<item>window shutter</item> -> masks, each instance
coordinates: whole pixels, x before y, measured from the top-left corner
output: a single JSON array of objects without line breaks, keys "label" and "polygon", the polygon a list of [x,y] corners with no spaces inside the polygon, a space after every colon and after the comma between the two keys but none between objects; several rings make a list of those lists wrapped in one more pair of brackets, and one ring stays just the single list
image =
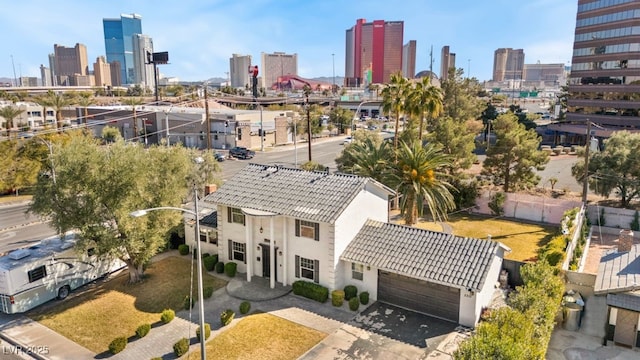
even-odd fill
[{"label": "window shutter", "polygon": [[228,223],[231,223],[232,221],[232,216],[231,207],[227,207]]},{"label": "window shutter", "polygon": [[244,254],[243,259],[244,259],[243,263],[246,264],[247,262],[247,245],[245,242],[244,250]]},{"label": "window shutter", "polygon": [[319,241],[319,223],[314,223],[314,239],[317,241]]},{"label": "window shutter", "polygon": [[230,261],[234,260],[233,259],[233,243],[231,239],[229,239],[228,242],[228,256]]},{"label": "window shutter", "polygon": [[295,222],[295,236],[299,237],[300,235],[300,220],[296,219]]},{"label": "window shutter", "polygon": [[314,281],[315,283],[319,283],[319,262],[318,260],[314,260]]},{"label": "window shutter", "polygon": [[297,254],[295,257],[295,277],[298,278],[300,277],[300,258]]}]

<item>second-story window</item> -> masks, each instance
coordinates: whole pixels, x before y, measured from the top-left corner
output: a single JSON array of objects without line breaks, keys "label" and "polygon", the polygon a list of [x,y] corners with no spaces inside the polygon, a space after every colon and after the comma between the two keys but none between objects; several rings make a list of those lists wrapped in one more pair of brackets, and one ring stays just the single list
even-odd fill
[{"label": "second-story window", "polygon": [[319,241],[319,223],[309,222],[311,221],[300,220],[296,219],[295,224],[295,235],[300,237],[304,237],[312,239]]},{"label": "second-story window", "polygon": [[236,223],[240,224],[245,225],[245,216],[241,209],[237,208],[228,207],[227,209],[228,221],[230,223]]}]

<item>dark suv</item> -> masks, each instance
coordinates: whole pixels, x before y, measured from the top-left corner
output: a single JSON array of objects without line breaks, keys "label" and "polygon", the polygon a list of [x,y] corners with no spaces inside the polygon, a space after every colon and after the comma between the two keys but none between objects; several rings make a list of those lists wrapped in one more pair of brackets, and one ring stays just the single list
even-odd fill
[{"label": "dark suv", "polygon": [[229,155],[232,157],[242,159],[250,159],[254,157],[255,153],[255,152],[244,147],[234,147],[229,150]]}]

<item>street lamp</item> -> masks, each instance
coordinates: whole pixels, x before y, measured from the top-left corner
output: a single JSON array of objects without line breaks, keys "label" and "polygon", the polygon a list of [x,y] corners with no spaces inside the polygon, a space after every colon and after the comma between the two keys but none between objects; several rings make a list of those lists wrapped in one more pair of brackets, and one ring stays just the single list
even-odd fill
[{"label": "street lamp", "polygon": [[40,141],[47,146],[47,147],[49,151],[49,158],[51,165],[51,170],[53,183],[56,184],[56,177],[53,159],[53,153],[52,144],[49,142],[39,137],[34,137],[34,139],[36,139]]},{"label": "street lamp", "polygon": [[201,252],[200,239],[199,241],[200,231],[198,213],[199,212],[197,187],[194,183],[195,211],[176,207],[157,207],[138,210],[131,212],[130,215],[134,217],[140,217],[146,215],[148,212],[158,210],[174,210],[193,215],[195,219],[195,238],[197,253],[198,292],[199,315],[200,333],[200,341],[201,359],[206,359],[205,340],[205,326],[204,315],[203,292],[202,256]]},{"label": "street lamp", "polygon": [[336,54],[332,53],[332,59],[333,77],[333,81],[332,92],[334,95],[336,91],[335,76],[335,55]]}]

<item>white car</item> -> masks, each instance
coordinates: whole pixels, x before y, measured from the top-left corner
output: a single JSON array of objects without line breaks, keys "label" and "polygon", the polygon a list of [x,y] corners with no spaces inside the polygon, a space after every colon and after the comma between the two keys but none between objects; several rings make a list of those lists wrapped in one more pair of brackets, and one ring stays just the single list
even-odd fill
[{"label": "white car", "polygon": [[351,136],[346,137],[343,141],[343,144],[347,144],[352,143],[353,139]]}]

